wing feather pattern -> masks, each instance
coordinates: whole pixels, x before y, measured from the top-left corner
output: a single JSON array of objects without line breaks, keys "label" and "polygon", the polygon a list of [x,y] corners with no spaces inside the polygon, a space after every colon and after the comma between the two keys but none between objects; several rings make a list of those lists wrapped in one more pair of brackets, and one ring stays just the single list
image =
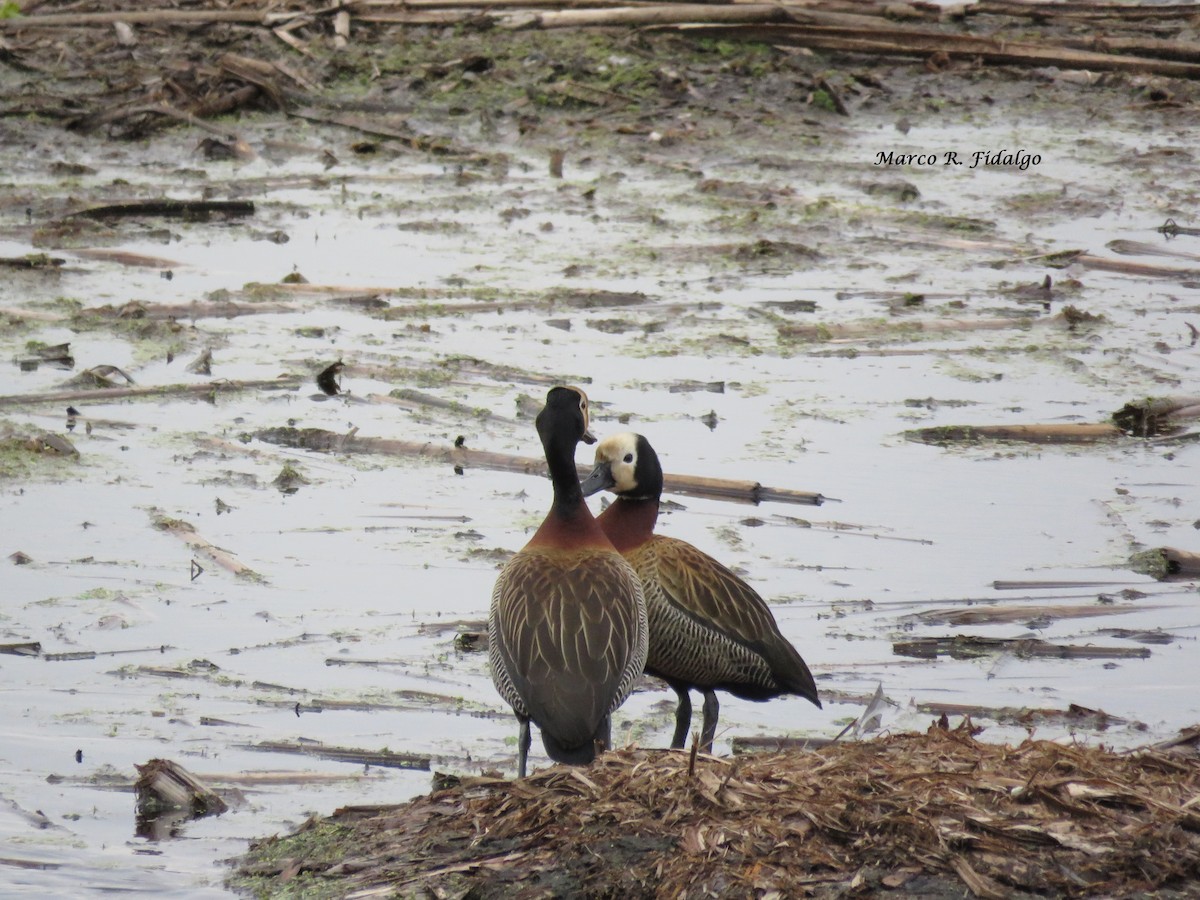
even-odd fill
[{"label": "wing feather pattern", "polygon": [[809,669],[793,646],[781,633],[770,607],[750,585],[722,564],[689,543],[658,534],[628,555],[645,586],[651,631],[651,648],[647,668],[662,677],[675,678],[699,686],[719,687],[737,695],[755,698],[774,696],[785,691],[798,693],[817,703],[816,686]]},{"label": "wing feather pattern", "polygon": [[532,551],[528,549],[512,559],[496,581],[489,624],[491,665],[497,689],[518,715],[532,719],[542,731],[548,751],[554,743],[568,749],[589,747],[605,725],[605,718],[626,699],[644,664],[647,645],[647,626],[640,582],[629,564],[613,551]]}]

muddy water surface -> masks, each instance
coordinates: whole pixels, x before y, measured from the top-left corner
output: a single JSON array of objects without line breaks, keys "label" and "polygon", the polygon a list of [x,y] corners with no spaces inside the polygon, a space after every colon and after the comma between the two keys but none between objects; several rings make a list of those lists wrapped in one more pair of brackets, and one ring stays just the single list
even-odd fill
[{"label": "muddy water surface", "polygon": [[[36,252],[60,211],[125,195],[254,199],[252,219],[204,224],[133,220],[43,248],[66,265],[4,276],[3,394],[28,396],[0,409],[8,433],[69,436],[79,458],[6,450],[12,474],[0,481],[0,551],[28,555],[28,565],[3,560],[0,643],[38,642],[37,656],[0,655],[0,884],[5,895],[128,893],[187,897],[226,894],[222,863],[253,839],[345,804],[395,802],[430,788],[430,773],[260,749],[277,743],[417,754],[441,772],[513,771],[516,725],[492,688],[483,655],[456,650],[455,635],[480,629],[498,567],[540,521],[550,495],[545,480],[412,458],[296,451],[255,438],[258,430],[289,425],[355,434],[537,456],[531,414],[554,379],[584,384],[597,408],[596,432],[639,429],[655,443],[667,470],[823,493],[824,506],[748,505],[676,495],[660,526],[745,572],[809,662],[827,703],[724,701],[717,751],[727,753],[735,736],[836,736],[882,684],[887,728],[925,727],[935,703],[972,706],[988,740],[1020,740],[1027,726],[997,709],[1104,709],[1109,727],[1063,715],[1031,723],[1040,735],[1135,746],[1200,721],[1195,685],[1199,623],[1194,583],[1160,584],[1127,568],[1131,551],[1156,545],[1195,549],[1200,503],[1194,444],[1128,441],[1083,446],[917,444],[903,432],[927,426],[1102,421],[1131,398],[1192,393],[1197,352],[1187,324],[1200,324],[1195,275],[1050,268],[1040,255],[1074,249],[1121,261],[1104,246],[1117,238],[1199,253],[1195,238],[1166,243],[1154,228],[1196,200],[1159,151],[1191,142],[1163,113],[1153,134],[1110,118],[1111,98],[1081,96],[1102,131],[1080,144],[1081,111],[1064,127],[985,106],[961,123],[912,107],[907,137],[887,109],[823,123],[820,140],[802,143],[786,128],[751,152],[714,123],[708,140],[666,146],[646,136],[570,148],[564,180],[547,177],[546,149],[506,131],[493,142],[507,162],[465,167],[402,154],[323,168],[322,148],[351,159],[345,133],[289,128],[274,118],[240,124],[252,146],[283,135],[313,149],[275,162],[205,163],[193,156],[196,136],[177,131],[145,148],[49,133],[5,138],[32,147],[7,185],[0,257]],[[169,757],[229,794],[231,813],[139,835],[134,817],[134,764]],[[297,377],[290,386],[201,397],[69,402],[83,415],[68,432],[67,402],[37,399],[93,365],[117,365],[140,386]],[[1032,659],[1010,653],[930,660],[895,655],[894,642],[956,633],[1146,651],[1144,658]],[[941,153],[1013,146],[1016,137],[1043,161],[1028,170],[873,166],[877,153],[900,145]],[[229,318],[79,319],[77,312],[109,304],[189,304],[206,298],[289,308]],[[647,683],[615,718],[621,740],[662,747],[670,738],[672,695]],[[896,326],[918,320],[1046,319],[1069,303],[1104,320],[1072,329],[1049,325],[913,334]],[[238,576],[153,523],[178,518],[253,571]],[[31,342],[71,342],[74,370],[19,368]],[[1029,609],[999,624],[948,624],[930,613],[994,605]],[[321,395],[314,376],[339,358],[348,364],[340,397]],[[74,252],[102,245],[163,261],[131,266]],[[97,173],[63,184],[48,164],[92,161]],[[786,336],[790,326],[859,327],[853,335]],[[308,480],[291,494],[272,484],[287,465]],[[459,406],[382,399],[398,387]],[[184,370],[207,346],[213,354],[211,377]],[[1050,275],[1059,291],[1046,299],[1023,292]],[[1138,261],[1186,270],[1193,262],[1153,256]],[[265,291],[294,271],[310,284]],[[1161,632],[1158,644],[1104,631]],[[378,296],[391,315],[344,298]]]}]

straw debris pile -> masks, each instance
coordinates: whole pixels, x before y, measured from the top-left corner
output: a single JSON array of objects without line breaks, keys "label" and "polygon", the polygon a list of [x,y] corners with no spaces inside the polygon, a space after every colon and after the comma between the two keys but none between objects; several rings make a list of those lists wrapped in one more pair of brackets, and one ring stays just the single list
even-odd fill
[{"label": "straw debris pile", "polygon": [[1127,753],[1029,740],[1014,748],[977,742],[968,729],[934,727],[926,733],[831,745],[815,751],[722,758],[640,750],[610,752],[588,768],[549,767],[522,781],[475,777],[399,806],[342,809],[326,820],[310,820],[295,835],[256,843],[237,875],[242,885],[267,893],[288,887],[339,896],[388,896],[771,897],[828,896],[896,889],[931,896],[1009,897],[1029,893],[1067,897],[1200,896],[1200,761],[1192,747]]}]

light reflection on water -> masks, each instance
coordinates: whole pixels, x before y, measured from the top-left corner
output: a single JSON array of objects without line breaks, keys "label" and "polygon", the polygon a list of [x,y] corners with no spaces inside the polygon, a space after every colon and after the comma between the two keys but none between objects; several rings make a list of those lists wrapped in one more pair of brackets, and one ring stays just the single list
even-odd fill
[{"label": "light reflection on water", "polygon": [[[537,310],[382,321],[296,292],[297,313],[201,321],[191,348],[214,347],[214,378],[247,379],[318,370],[334,360],[392,362],[434,374],[455,354],[586,381],[601,434],[629,427],[649,435],[669,471],[757,481],[838,498],[820,508],[765,504],[757,508],[681,496],[661,527],[747,572],[828,691],[868,696],[880,682],[894,706],[889,727],[923,727],[931,717],[908,704],[934,701],[1056,709],[1075,703],[1148,724],[1149,733],[1117,726],[1099,738],[1124,746],[1168,735],[1197,720],[1194,590],[1159,586],[1122,568],[1133,544],[1191,546],[1198,490],[1191,447],[932,447],[905,441],[903,430],[941,424],[1101,420],[1130,397],[1179,391],[1165,379],[1190,375],[1189,361],[1154,349],[1154,340],[1178,341],[1181,321],[1166,293],[1193,289],[1088,271],[1079,304],[1104,312],[1109,324],[1085,335],[965,334],[927,339],[915,356],[814,357],[825,345],[780,344],[762,300],[815,299],[819,310],[787,321],[895,320],[880,295],[888,291],[946,292],[965,301],[964,317],[1012,304],[994,291],[1043,278],[1041,265],[990,269],[984,256],[899,243],[907,226],[848,218],[846,233],[813,238],[827,258],[807,269],[734,267],[709,246],[745,239],[722,232],[721,209],[686,177],[646,165],[617,180],[597,165],[564,192],[532,165],[462,190],[442,167],[391,162],[392,183],[357,181],[265,194],[253,225],[188,227],[168,243],[133,239],[121,248],[180,262],[172,274],[80,259],[42,296],[0,296],[0,306],[68,295],[99,303],[184,303],[299,271],[312,282],[362,287],[498,286],[501,299],[554,285],[645,291],[645,307]],[[319,740],[333,745],[432,754],[438,769],[511,768],[516,729],[490,684],[483,655],[455,652],[456,623],[483,620],[499,560],[522,544],[547,507],[547,484],[521,475],[445,468],[422,461],[304,453],[242,438],[284,424],[395,438],[535,455],[532,426],[356,402],[395,385],[361,376],[345,380],[351,399],[318,399],[310,377],[299,390],[228,395],[207,401],[76,403],[96,424],[92,434],[73,433],[83,459],[65,475],[0,486],[0,549],[28,553],[33,565],[4,567],[0,642],[41,641],[44,654],[84,650],[118,654],[62,663],[1,654],[0,795],[66,829],[33,830],[23,816],[0,807],[0,857],[61,863],[60,870],[0,869],[5,894],[115,890],[190,897],[221,894],[218,860],[238,854],[248,838],[285,830],[341,804],[397,801],[429,788],[428,774],[386,770],[376,782],[254,788],[232,814],[186,825],[184,840],[149,845],[133,836],[132,795],[77,784],[109,767],[125,776],[153,756],[172,757],[200,775],[258,769],[357,774],[350,764],[242,749],[263,740]],[[1000,220],[1003,239],[1098,249],[1154,218],[1137,191],[1110,216],[1009,223],[996,197],[1061,188],[1130,149],[1116,144],[1074,157],[1046,140],[1044,165],[1031,175],[902,172],[923,194],[917,209]],[[958,633],[1138,647],[1097,630],[1161,628],[1179,636],[1143,660],[907,660],[892,654],[892,640]],[[1131,584],[1148,593],[1123,615],[954,628],[907,618],[931,608],[992,604],[1092,603]],[[836,734],[861,706],[831,701],[822,712],[795,698],[760,705],[725,699],[717,751],[746,734]],[[45,343],[70,340],[80,369],[103,362],[129,369],[140,385],[194,382],[184,354],[171,361],[103,331],[74,332],[59,322],[36,332]],[[545,388],[474,376],[414,385],[438,396],[515,419],[519,395],[540,396]],[[862,204],[856,180],[879,177],[864,159],[895,135],[869,130],[852,153],[832,139],[820,152],[852,162],[853,179],[797,181],[803,198]],[[615,732],[655,747],[669,739],[669,693],[637,693],[617,716]],[[152,511],[186,520],[265,579],[238,579],[151,525]],[[937,150],[1009,141],[1011,124],[917,134]],[[62,432],[65,414],[58,406],[5,410],[4,419]],[[3,394],[51,390],[62,372],[4,373]],[[1112,581],[1097,589],[994,590],[994,581]],[[270,485],[286,461],[312,482],[288,497]],[[295,713],[295,706],[366,699],[393,708]],[[808,241],[799,209],[783,206],[776,237]],[[722,178],[773,178],[735,158],[705,173]],[[667,391],[682,381],[724,381],[724,393]],[[289,243],[252,240],[250,232],[279,226]],[[1020,740],[1024,729],[989,726],[985,738]],[[213,436],[233,444],[225,453],[200,444]],[[562,273],[571,262],[592,267],[573,280]],[[859,254],[864,265],[842,268],[840,253]],[[912,314],[947,314],[940,299]],[[442,220],[442,231],[398,227]],[[1039,736],[1062,736],[1066,728],[1040,725]],[[594,206],[576,196],[598,183]],[[445,695],[427,703],[401,691]],[[861,351],[894,346],[864,338]],[[668,225],[649,225],[648,204]],[[5,241],[2,256],[30,249]],[[279,169],[243,169],[243,180]],[[15,355],[28,335],[3,344]],[[193,557],[206,571],[190,580]]]}]

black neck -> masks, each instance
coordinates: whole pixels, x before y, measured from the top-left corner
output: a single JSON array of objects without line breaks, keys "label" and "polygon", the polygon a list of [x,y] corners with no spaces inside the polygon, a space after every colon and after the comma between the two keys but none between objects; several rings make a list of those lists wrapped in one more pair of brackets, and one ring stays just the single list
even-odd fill
[{"label": "black neck", "polygon": [[553,488],[555,510],[563,513],[574,511],[584,502],[574,456],[579,440],[565,436],[560,433],[551,433],[543,436],[542,440]]},{"label": "black neck", "polygon": [[628,499],[653,501],[655,505],[659,504],[664,485],[664,476],[657,453],[644,436],[637,435],[637,466],[635,472],[636,494]]}]

